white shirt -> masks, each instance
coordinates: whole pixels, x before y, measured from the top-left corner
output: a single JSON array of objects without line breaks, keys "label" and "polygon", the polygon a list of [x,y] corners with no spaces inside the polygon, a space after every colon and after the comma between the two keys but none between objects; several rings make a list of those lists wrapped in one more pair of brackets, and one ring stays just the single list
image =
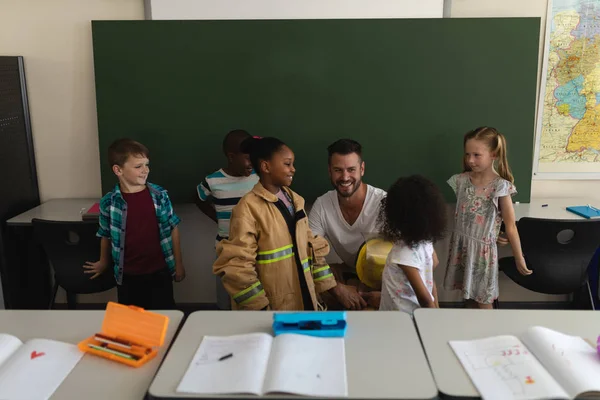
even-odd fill
[{"label": "white shirt", "polygon": [[402,265],[418,269],[420,277],[428,290],[433,301],[433,254],[434,250],[432,242],[423,242],[413,247],[409,247],[403,242],[399,242],[394,244],[387,258],[385,267],[382,276],[382,287],[380,307],[381,311],[399,310],[412,314],[414,310],[420,307],[418,299],[404,272],[398,265]]},{"label": "white shirt", "polygon": [[347,266],[354,269],[359,248],[365,241],[365,234],[378,233],[379,229],[377,222],[381,200],[387,195],[384,190],[367,185],[366,197],[360,214],[354,224],[349,225],[342,215],[336,191],[332,190],[317,198],[311,209],[309,216],[309,225],[313,234],[325,237],[338,255]]}]

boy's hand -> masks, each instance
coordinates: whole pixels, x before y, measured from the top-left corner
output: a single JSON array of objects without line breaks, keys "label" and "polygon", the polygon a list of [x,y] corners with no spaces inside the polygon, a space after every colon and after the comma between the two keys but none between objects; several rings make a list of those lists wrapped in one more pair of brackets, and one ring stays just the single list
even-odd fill
[{"label": "boy's hand", "polygon": [[87,270],[83,273],[90,274],[95,274],[89,278],[94,279],[100,276],[105,271],[108,266],[109,265],[101,262],[102,261],[91,262],[87,261],[83,267],[83,268]]},{"label": "boy's hand", "polygon": [[175,272],[175,282],[180,282],[185,279],[186,275],[185,269],[183,265],[176,265]]}]

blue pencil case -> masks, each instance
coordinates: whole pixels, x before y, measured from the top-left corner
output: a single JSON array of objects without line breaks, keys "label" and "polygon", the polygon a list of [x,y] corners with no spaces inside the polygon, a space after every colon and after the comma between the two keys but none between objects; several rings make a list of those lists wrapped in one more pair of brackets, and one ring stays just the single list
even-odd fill
[{"label": "blue pencil case", "polygon": [[333,312],[307,312],[273,313],[273,330],[275,336],[286,333],[292,333],[320,337],[344,337],[347,329],[346,315],[345,311]]},{"label": "blue pencil case", "polygon": [[566,207],[566,210],[571,212],[582,217],[589,219],[596,218],[600,218],[600,211],[594,207],[588,205],[586,206],[574,206]]}]

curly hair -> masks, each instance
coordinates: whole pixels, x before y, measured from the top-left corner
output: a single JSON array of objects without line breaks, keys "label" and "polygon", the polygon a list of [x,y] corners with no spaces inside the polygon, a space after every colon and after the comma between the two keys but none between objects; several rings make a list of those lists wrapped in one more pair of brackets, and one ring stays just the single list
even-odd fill
[{"label": "curly hair", "polygon": [[442,238],[447,224],[446,204],[440,189],[427,178],[417,175],[406,177],[400,177],[388,190],[387,195],[381,202],[379,217],[382,235],[388,240],[395,242],[404,241],[409,247],[424,241],[430,241],[434,242]]}]

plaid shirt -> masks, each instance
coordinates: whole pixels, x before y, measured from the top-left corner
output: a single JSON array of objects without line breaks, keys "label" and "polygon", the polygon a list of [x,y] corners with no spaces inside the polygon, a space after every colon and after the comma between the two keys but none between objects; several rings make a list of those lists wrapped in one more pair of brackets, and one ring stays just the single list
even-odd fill
[{"label": "plaid shirt", "polygon": [[[118,183],[114,190],[105,195],[100,202],[100,206],[99,229],[96,235],[102,238],[106,238],[111,241],[113,265],[114,273],[117,284],[122,284],[125,240],[127,215],[127,204],[122,195]],[[180,220],[174,212],[166,190],[156,185],[147,183],[155,207],[159,230],[160,243],[165,259],[167,266],[173,275],[175,272],[175,260],[173,250],[171,231],[179,224]]]}]

